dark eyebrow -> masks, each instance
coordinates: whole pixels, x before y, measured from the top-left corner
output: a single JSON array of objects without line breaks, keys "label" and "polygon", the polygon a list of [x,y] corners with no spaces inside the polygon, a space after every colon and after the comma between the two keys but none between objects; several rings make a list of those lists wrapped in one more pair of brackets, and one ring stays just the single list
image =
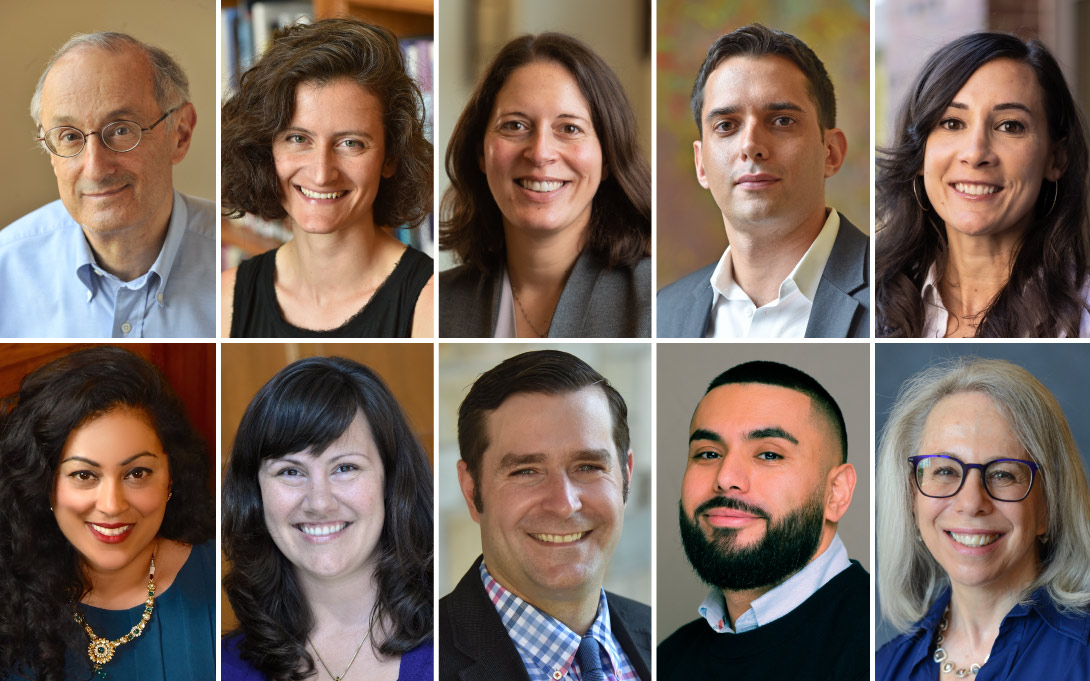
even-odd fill
[{"label": "dark eyebrow", "polygon": [[719,444],[723,444],[723,439],[719,434],[709,430],[698,428],[689,436],[689,444],[697,440],[708,440]]},{"label": "dark eyebrow", "polygon": [[502,457],[498,466],[498,472],[504,472],[521,466],[544,463],[548,457],[543,453],[519,453],[509,452]]},{"label": "dark eyebrow", "polygon": [[[1019,110],[1031,115],[1033,113],[1029,107],[1021,103],[1015,102],[1007,102],[998,104],[993,107],[993,111],[1015,110]],[[947,107],[963,110],[969,110],[969,105],[959,102],[951,102]]]},{"label": "dark eyebrow", "polygon": [[796,445],[798,444],[798,440],[792,435],[782,428],[777,426],[771,426],[751,431],[745,434],[745,440],[752,440],[768,439],[772,438],[783,439]]},{"label": "dark eyebrow", "polygon": [[[81,456],[71,456],[61,461],[62,464],[72,461],[84,463],[85,464],[97,468],[102,468],[101,464]],[[144,456],[150,456],[157,459],[157,454],[146,451],[142,451],[120,462],[119,466],[125,466]]]},{"label": "dark eyebrow", "polygon": [[[805,109],[799,105],[789,101],[782,101],[780,102],[770,102],[763,106],[763,110],[767,112],[792,111],[800,113],[805,113]],[[740,107],[734,106],[722,106],[710,110],[704,120],[709,120],[719,117],[732,115],[740,112]]]},{"label": "dark eyebrow", "polygon": [[[373,135],[367,131],[357,130],[347,130],[343,131],[337,131],[332,134],[331,137],[340,137],[348,135],[352,135],[361,137],[365,137],[369,139],[374,139]],[[300,132],[312,136],[316,136],[316,133],[300,126],[290,126],[281,131],[281,134],[292,132]]]}]

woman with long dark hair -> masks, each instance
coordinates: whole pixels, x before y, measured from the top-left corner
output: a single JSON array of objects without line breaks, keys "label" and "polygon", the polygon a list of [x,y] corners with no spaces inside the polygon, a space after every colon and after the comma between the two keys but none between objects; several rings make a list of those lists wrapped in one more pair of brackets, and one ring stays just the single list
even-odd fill
[{"label": "woman with long dark hair", "polygon": [[556,32],[518,37],[504,46],[489,65],[457,122],[448,146],[446,167],[451,183],[441,206],[440,248],[454,251],[462,265],[440,274],[440,337],[650,337],[650,167],[638,148],[634,113],[616,76],[598,54],[577,39]]},{"label": "woman with long dark hair", "polygon": [[1088,234],[1087,201],[1088,155],[1085,124],[1055,59],[1043,44],[1000,33],[972,33],[943,46],[930,58],[909,93],[898,120],[893,146],[881,151],[876,186],[876,279],[877,335],[899,337],[1076,337],[1090,334],[1088,307]]},{"label": "woman with long dark hair", "polygon": [[53,361],[25,376],[18,391],[0,403],[0,566],[0,679],[45,681],[187,681],[214,678],[216,638],[214,508],[207,486],[209,469],[206,444],[187,419],[185,407],[156,367],[128,350],[106,346],[80,350]]},{"label": "woman with long dark hair", "polygon": [[223,582],[240,627],[223,641],[223,681],[303,681],[317,678],[420,681],[433,679],[432,622],[432,476],[427,456],[392,394],[373,371],[349,359],[316,357],[300,360],[279,371],[253,398],[239,425],[223,485],[223,538],[230,569]]}]

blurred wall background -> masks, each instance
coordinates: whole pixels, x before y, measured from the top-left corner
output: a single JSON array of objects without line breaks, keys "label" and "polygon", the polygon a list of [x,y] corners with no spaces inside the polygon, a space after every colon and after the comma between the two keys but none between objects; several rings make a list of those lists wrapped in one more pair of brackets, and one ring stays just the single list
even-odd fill
[{"label": "blurred wall background", "polygon": [[871,232],[870,39],[870,16],[868,0],[782,0],[772,3],[761,0],[657,0],[657,124],[656,128],[657,182],[657,288],[661,288],[719,258],[727,245],[722,216],[709,191],[700,187],[695,176],[693,144],[699,136],[688,104],[697,72],[711,44],[722,34],[754,22],[794,34],[810,46],[827,68],[837,97],[837,127],[845,132],[848,144],[846,159],[838,174],[826,180],[826,205],[837,208],[864,232]]},{"label": "blurred wall background", "polygon": [[179,62],[189,78],[191,99],[198,116],[191,148],[183,162],[174,167],[174,187],[181,192],[212,200],[217,199],[216,168],[216,131],[218,126],[216,48],[217,0],[189,0],[180,3],[169,0],[116,0],[106,3],[90,3],[79,0],[51,0],[47,3],[5,2],[4,24],[8,27],[0,44],[0,58],[10,79],[0,106],[0,129],[8,131],[0,173],[0,186],[5,187],[0,200],[0,229],[22,216],[60,197],[47,151],[35,140],[37,132],[28,111],[30,100],[43,68],[56,49],[75,34],[119,30],[167,51]]}]

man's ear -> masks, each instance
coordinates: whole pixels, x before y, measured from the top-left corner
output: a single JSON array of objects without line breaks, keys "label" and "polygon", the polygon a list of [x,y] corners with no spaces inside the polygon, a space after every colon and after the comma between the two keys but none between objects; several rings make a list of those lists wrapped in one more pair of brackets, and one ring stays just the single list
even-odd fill
[{"label": "man's ear", "polygon": [[173,114],[176,118],[174,129],[172,135],[171,162],[176,165],[184,159],[192,142],[192,137],[197,118],[195,109],[191,103],[186,103]]},{"label": "man's ear", "polygon": [[694,156],[694,162],[697,179],[701,187],[708,189],[709,187],[702,159],[702,141],[697,140],[693,142]]},{"label": "man's ear", "polygon": [[479,524],[480,522],[480,513],[477,508],[475,502],[475,484],[464,459],[457,462],[457,469],[458,481],[468,510],[472,519]]},{"label": "man's ear", "polygon": [[839,522],[848,509],[850,505],[857,480],[855,468],[849,462],[835,467],[828,474],[826,484],[825,509],[825,520],[834,523]]},{"label": "man's ear", "polygon": [[840,129],[832,128],[824,132],[824,143],[826,154],[824,168],[824,177],[827,178],[831,177],[839,171],[845,159],[847,144],[846,137]]}]

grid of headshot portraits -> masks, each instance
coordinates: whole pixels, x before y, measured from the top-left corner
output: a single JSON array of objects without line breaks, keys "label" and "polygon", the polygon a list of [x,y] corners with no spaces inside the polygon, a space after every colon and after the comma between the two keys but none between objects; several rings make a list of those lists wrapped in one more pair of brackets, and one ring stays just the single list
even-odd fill
[{"label": "grid of headshot portraits", "polygon": [[1090,406],[1090,2],[1083,0],[394,0],[55,0],[6,4],[0,51],[9,79],[0,121],[12,134],[0,179],[0,530],[0,681],[1037,681],[1090,681]]}]

